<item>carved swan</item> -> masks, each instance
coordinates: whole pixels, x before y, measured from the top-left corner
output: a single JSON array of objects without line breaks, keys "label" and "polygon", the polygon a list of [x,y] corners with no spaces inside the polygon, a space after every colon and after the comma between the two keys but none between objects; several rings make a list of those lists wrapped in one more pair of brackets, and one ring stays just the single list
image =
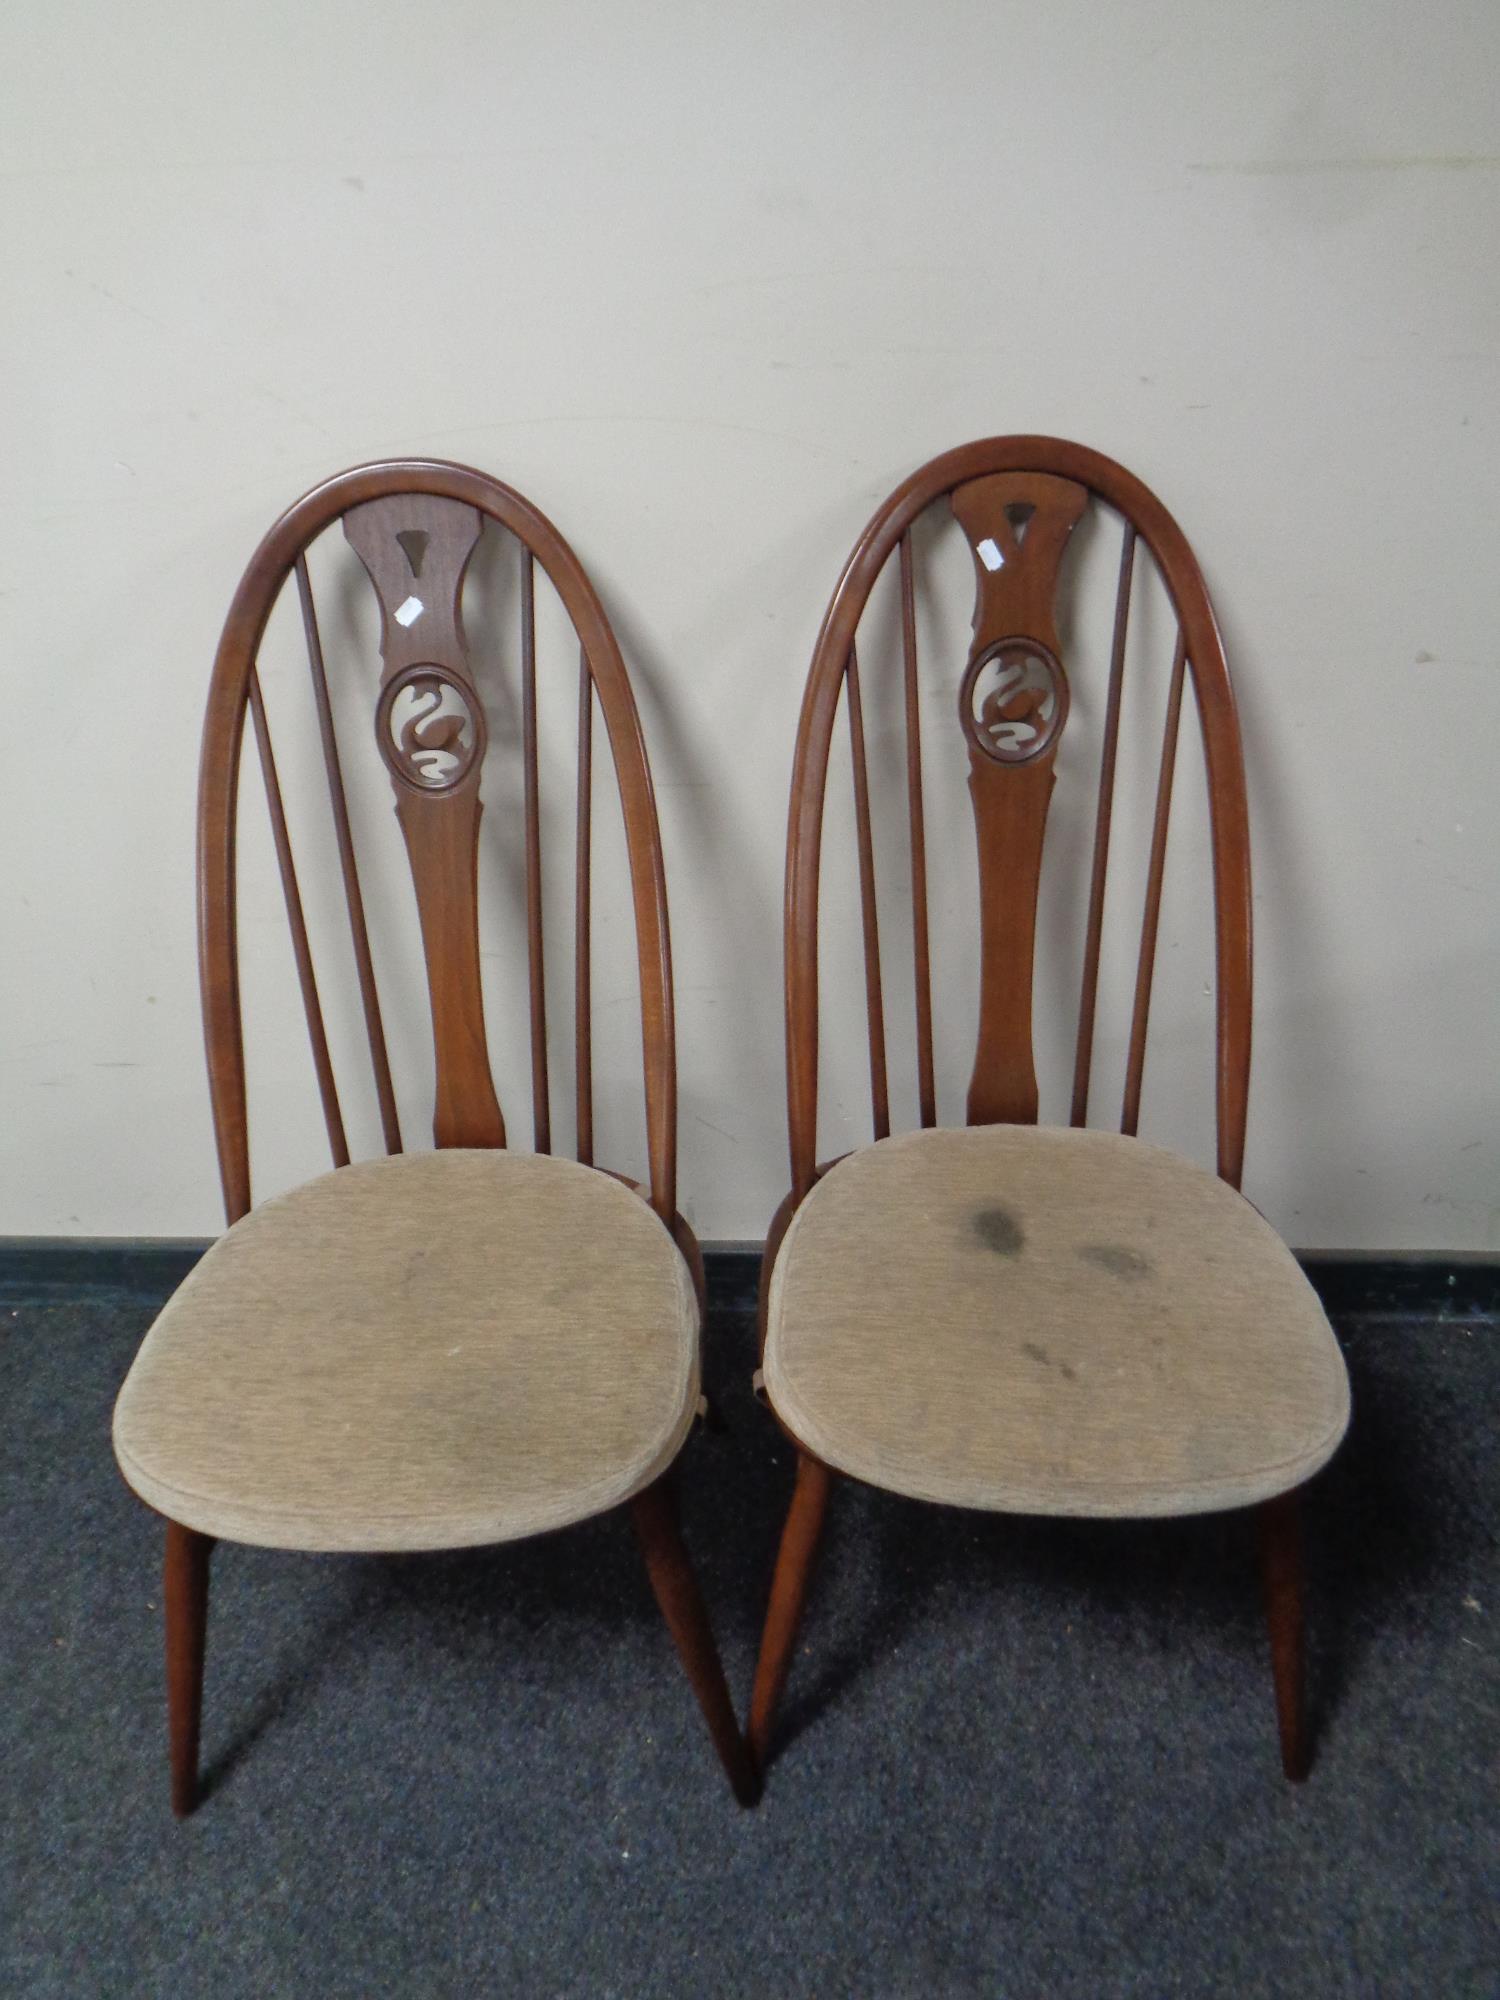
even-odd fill
[{"label": "carved swan", "polygon": [[997,684],[981,703],[978,719],[979,728],[998,750],[1020,751],[1028,747],[1040,736],[1044,711],[1054,695],[1050,684],[1041,687],[1029,678],[1037,662],[1026,660],[1001,662]]},{"label": "carved swan", "polygon": [[400,756],[409,767],[420,772],[427,782],[437,782],[450,768],[443,760],[459,761],[465,733],[471,724],[466,708],[459,713],[440,714],[450,689],[446,684],[427,682],[412,688],[416,703],[399,728],[398,745]]}]

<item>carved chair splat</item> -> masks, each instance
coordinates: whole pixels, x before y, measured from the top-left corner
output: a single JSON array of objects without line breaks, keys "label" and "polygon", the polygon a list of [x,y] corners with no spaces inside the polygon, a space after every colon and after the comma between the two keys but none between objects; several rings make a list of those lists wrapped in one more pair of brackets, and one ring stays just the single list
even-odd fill
[{"label": "carved chair splat", "polygon": [[386,497],[351,509],[343,518],[343,532],[367,569],[381,603],[383,672],[376,716],[376,741],[391,775],[416,890],[430,990],[437,1069],[434,1139],[438,1146],[504,1146],[505,1132],[487,1051],[479,951],[478,844],[485,737],[484,711],[470,668],[461,610],[463,579],[484,525],[479,512],[421,494]]}]

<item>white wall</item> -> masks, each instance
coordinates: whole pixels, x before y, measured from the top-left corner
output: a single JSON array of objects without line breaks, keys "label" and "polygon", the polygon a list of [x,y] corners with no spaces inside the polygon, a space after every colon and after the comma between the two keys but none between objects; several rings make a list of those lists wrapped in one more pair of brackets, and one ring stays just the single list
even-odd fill
[{"label": "white wall", "polygon": [[[1156,4],[577,5],[201,4],[55,4],[0,22],[4,265],[0,573],[5,779],[0,791],[1,1233],[210,1233],[219,1220],[196,1006],[191,848],[197,732],[217,628],[244,559],[276,511],[325,472],[378,454],[426,452],[476,462],[536,497],[594,573],[635,667],[663,805],[678,968],[684,1192],[704,1236],[758,1237],[785,1185],[778,924],[785,793],[799,691],[827,590],[871,506],[916,462],[971,435],[1048,429],[1098,444],[1143,474],[1186,524],[1212,582],[1242,692],[1258,845],[1258,1035],[1247,1190],[1297,1245],[1500,1248],[1500,1038],[1496,1031],[1500,711],[1497,360],[1500,356],[1500,13],[1490,0]],[[321,1168],[315,1131],[291,1113],[307,1063],[290,1014],[251,1045],[276,1107],[259,1128],[263,1189]],[[1155,1130],[1172,1137],[1203,1099],[1202,1078],[1155,1055]],[[275,894],[263,841],[249,850],[251,935],[272,934]]]}]

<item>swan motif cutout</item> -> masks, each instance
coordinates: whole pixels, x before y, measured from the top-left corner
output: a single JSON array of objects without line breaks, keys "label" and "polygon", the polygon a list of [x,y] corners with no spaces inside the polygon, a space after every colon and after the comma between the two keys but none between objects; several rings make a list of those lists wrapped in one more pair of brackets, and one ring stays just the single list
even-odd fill
[{"label": "swan motif cutout", "polygon": [[1030,639],[1010,639],[986,649],[973,663],[965,677],[961,698],[961,715],[971,740],[985,755],[1001,763],[1023,763],[1042,753],[1060,731],[1066,710],[1066,683],[1059,664],[1047,648]]},{"label": "swan motif cutout", "polygon": [[398,676],[388,686],[382,699],[379,727],[380,747],[392,769],[405,781],[425,791],[447,791],[459,784],[471,769],[481,748],[480,726],[466,693],[452,677],[436,666],[417,666]]}]

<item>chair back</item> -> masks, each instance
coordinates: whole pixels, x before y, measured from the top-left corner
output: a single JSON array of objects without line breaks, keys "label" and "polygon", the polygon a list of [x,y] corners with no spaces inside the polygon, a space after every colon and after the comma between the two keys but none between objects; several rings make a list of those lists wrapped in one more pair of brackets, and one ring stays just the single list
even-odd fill
[{"label": "chair back", "polygon": [[[819,898],[824,810],[835,721],[842,705],[849,732],[874,1138],[889,1134],[891,1119],[869,761],[858,649],[861,621],[892,557],[899,610],[918,1106],[921,1125],[937,1123],[922,727],[923,669],[917,655],[921,518],[945,502],[973,557],[974,615],[967,659],[954,661],[945,712],[962,736],[979,851],[979,1019],[965,1114],[969,1123],[1037,1121],[1039,1101],[1032,1018],[1038,899],[1050,803],[1074,703],[1091,702],[1101,727],[1096,783],[1069,1122],[1087,1124],[1132,597],[1143,569],[1154,564],[1174,626],[1139,936],[1119,1129],[1133,1135],[1138,1125],[1182,701],[1190,685],[1199,717],[1207,777],[1215,916],[1217,1161],[1219,1174],[1237,1187],[1243,1158],[1250,1046],[1251,918],[1248,825],[1241,741],[1224,652],[1204,581],[1185,536],[1141,481],[1102,454],[1055,438],[1018,436],[977,441],[936,458],[908,478],[875,513],[844,568],[820,630],[805,693],[795,757],[787,858],[785,921],[789,1117],[794,1201],[818,1175]],[[1060,583],[1080,520],[1099,511],[1117,523],[1119,544],[1110,633],[1097,662],[1060,638]]]},{"label": "chair back", "polygon": [[[199,959],[214,1120],[226,1209],[231,1223],[251,1206],[236,863],[240,771],[247,716],[261,768],[315,1072],[334,1166],[351,1157],[257,658],[275,605],[289,582],[296,592],[373,1085],[386,1151],[403,1145],[350,804],[349,759],[376,753],[385,767],[415,891],[430,1007],[435,1083],[432,1131],[437,1147],[502,1147],[507,1134],[488,1053],[480,930],[480,824],[489,782],[523,875],[531,1050],[533,1146],[553,1150],[543,929],[541,778],[538,751],[538,567],[556,595],[577,640],[573,1002],[576,1157],[594,1163],[592,991],[593,712],[602,715],[623,819],[639,976],[650,1201],[670,1227],[675,1213],[676,1084],[671,972],[664,876],[655,804],[639,718],[619,649],[590,582],[568,544],[528,499],[476,471],[446,462],[407,460],[364,465],[328,480],[293,505],[267,533],[238,586],[214,663],[202,749],[198,811]],[[379,602],[380,675],[360,669],[368,725],[352,743],[334,725],[349,696],[325,660],[307,553],[337,523]],[[483,534],[511,536],[518,559],[515,636],[508,660],[475,662],[462,616],[465,577]],[[518,724],[503,744],[485,717],[491,674],[509,676]],[[493,768],[503,755],[520,762],[520,784],[499,785]]]}]

